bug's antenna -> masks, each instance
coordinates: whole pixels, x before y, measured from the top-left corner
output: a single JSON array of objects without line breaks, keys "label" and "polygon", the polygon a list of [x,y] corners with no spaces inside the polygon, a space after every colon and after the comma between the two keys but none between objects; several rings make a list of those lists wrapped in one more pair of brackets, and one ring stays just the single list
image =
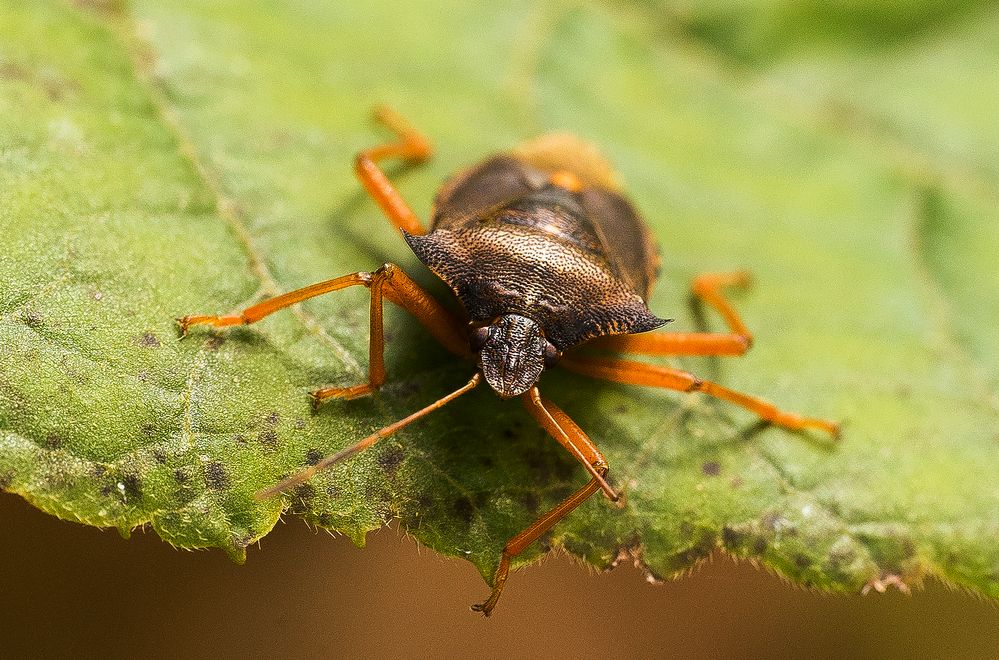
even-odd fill
[{"label": "bug's antenna", "polygon": [[311,479],[317,473],[326,469],[338,462],[372,446],[380,440],[403,428],[412,422],[442,407],[475,387],[480,383],[482,376],[477,372],[465,385],[422,409],[375,432],[355,444],[345,448],[335,454],[326,457],[314,465],[300,471],[271,487],[259,491],[253,496],[258,500],[265,500],[277,495]]}]

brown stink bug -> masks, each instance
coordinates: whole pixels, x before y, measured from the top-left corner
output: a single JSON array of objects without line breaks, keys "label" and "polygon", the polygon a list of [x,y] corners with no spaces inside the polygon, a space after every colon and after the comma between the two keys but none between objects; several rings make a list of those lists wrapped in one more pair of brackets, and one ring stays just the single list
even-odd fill
[{"label": "brown stink bug", "polygon": [[384,297],[408,311],[445,347],[458,356],[476,361],[477,370],[465,386],[258,494],[263,499],[280,493],[441,407],[485,381],[504,399],[517,396],[536,421],[589,471],[590,481],[505,544],[489,598],[473,609],[490,614],[508,577],[510,560],[599,489],[614,501],[619,496],[604,478],[609,466],[598,448],[564,411],[540,394],[537,383],[543,371],[557,364],[580,374],[610,381],[709,394],[749,409],[768,422],[793,430],[815,428],[838,435],[837,423],[786,412],[761,399],[735,391],[680,370],[623,359],[581,355],[573,349],[585,344],[623,353],[656,356],[731,356],[744,354],[753,338],[722,292],[726,286],[747,284],[747,273],[701,275],[693,280],[693,293],[720,313],[730,330],[725,333],[650,333],[668,322],[653,315],[646,305],[657,274],[658,252],[653,237],[618,186],[610,166],[592,146],[568,135],[547,135],[465,170],[447,181],[436,196],[429,233],[377,164],[385,158],[425,161],[432,152],[427,140],[397,115],[382,108],[376,116],[397,134],[399,140],[358,153],[355,170],[364,186],[421,261],[453,290],[464,310],[465,318],[457,318],[391,263],[373,272],[358,272],[283,294],[231,315],[190,315],[177,320],[183,333],[198,324],[220,327],[253,323],[282,308],[319,295],[359,284],[370,289],[369,382],[349,387],[326,387],[311,393],[315,404],[329,398],[353,398],[369,394],[384,384],[382,301]]}]

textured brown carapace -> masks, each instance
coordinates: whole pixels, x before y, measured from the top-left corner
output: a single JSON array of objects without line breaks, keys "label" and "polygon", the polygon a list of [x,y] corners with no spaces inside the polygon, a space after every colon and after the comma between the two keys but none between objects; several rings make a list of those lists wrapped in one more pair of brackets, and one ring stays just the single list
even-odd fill
[{"label": "textured brown carapace", "polygon": [[478,369],[464,386],[257,495],[262,499],[278,494],[439,408],[485,381],[503,398],[519,397],[530,415],[590,473],[589,482],[504,545],[489,598],[472,609],[490,614],[509,574],[510,560],[599,489],[614,501],[619,496],[605,479],[608,465],[598,448],[564,411],[540,394],[537,384],[544,370],[558,363],[577,373],[610,381],[709,394],[747,408],[773,424],[792,430],[816,428],[837,436],[837,423],[788,413],[759,398],[736,392],[674,368],[600,355],[600,351],[646,355],[740,355],[750,347],[753,338],[721,291],[726,286],[748,284],[747,273],[707,274],[694,278],[693,293],[721,313],[729,333],[650,333],[666,323],[646,307],[658,269],[658,254],[653,237],[619,187],[610,166],[594,147],[568,134],[547,135],[461,172],[445,184],[436,197],[429,233],[380,168],[377,161],[391,157],[420,162],[432,153],[427,140],[393,112],[381,108],[376,116],[397,134],[399,140],[359,153],[355,169],[364,186],[423,263],[451,287],[464,309],[464,318],[457,318],[391,263],[373,272],[354,273],[272,298],[232,315],[189,315],[178,320],[182,333],[198,323],[220,327],[253,323],[278,310],[314,296],[360,284],[371,291],[369,383],[345,387],[327,387],[312,392],[315,406],[329,398],[353,398],[371,393],[385,382],[382,297],[408,310],[447,350],[476,362]]}]

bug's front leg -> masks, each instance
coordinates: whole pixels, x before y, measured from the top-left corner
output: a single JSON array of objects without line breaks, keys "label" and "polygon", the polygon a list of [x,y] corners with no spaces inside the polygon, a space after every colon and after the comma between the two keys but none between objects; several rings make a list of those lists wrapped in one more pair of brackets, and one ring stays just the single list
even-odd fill
[{"label": "bug's front leg", "polygon": [[234,314],[224,315],[188,315],[177,320],[182,334],[186,335],[190,327],[197,325],[220,327],[252,324],[277,311],[307,299],[352,286],[364,285],[370,292],[369,379],[367,383],[346,387],[327,387],[312,392],[313,402],[317,405],[328,398],[354,398],[368,394],[379,388],[385,382],[383,315],[383,298],[390,300],[410,313],[447,349],[461,356],[467,356],[469,351],[466,335],[460,322],[394,264],[386,264],[374,272],[359,272],[315,284],[271,298]]},{"label": "bug's front leg", "polygon": [[593,476],[586,484],[505,543],[499,564],[494,575],[491,594],[485,602],[472,606],[473,610],[489,616],[499,599],[509,575],[511,560],[521,553],[543,534],[603,487],[614,501],[618,497],[604,479],[609,467],[605,457],[579,426],[563,411],[556,405],[540,396],[536,386],[529,391],[520,397],[530,413],[547,432],[575,456],[584,462]]}]

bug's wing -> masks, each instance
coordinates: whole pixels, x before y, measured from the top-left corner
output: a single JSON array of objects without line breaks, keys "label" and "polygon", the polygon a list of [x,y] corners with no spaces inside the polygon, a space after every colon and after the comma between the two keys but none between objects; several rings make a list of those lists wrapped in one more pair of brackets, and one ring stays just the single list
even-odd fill
[{"label": "bug's wing", "polygon": [[582,201],[586,214],[603,245],[604,254],[617,274],[624,279],[647,301],[649,298],[659,270],[659,251],[653,236],[632,205],[622,196],[612,191],[598,188],[588,188],[582,192]]},{"label": "bug's wing", "polygon": [[490,210],[507,204],[544,185],[545,177],[541,173],[506,155],[499,155],[459,173],[446,182],[436,196],[432,215],[431,230],[456,228],[471,219],[485,215]]}]

